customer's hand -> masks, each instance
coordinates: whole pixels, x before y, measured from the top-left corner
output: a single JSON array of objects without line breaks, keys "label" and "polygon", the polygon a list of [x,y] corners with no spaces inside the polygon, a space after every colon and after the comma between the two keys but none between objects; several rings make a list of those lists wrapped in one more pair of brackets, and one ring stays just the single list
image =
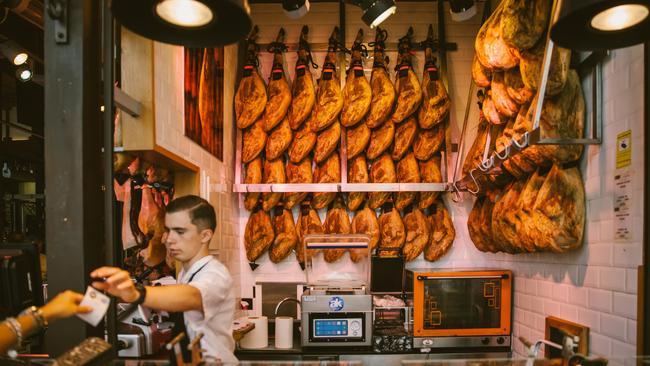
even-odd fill
[{"label": "customer's hand", "polygon": [[56,296],[41,308],[41,311],[46,321],[50,322],[57,319],[66,318],[76,314],[85,313],[92,311],[91,307],[79,305],[83,298],[83,295],[69,290],[66,290]]},{"label": "customer's hand", "polygon": [[102,267],[93,271],[90,276],[96,279],[105,278],[105,282],[93,282],[92,286],[99,290],[105,291],[112,295],[120,298],[126,302],[133,302],[137,300],[139,296],[139,293],[136,289],[129,273],[126,271],[116,267]]}]

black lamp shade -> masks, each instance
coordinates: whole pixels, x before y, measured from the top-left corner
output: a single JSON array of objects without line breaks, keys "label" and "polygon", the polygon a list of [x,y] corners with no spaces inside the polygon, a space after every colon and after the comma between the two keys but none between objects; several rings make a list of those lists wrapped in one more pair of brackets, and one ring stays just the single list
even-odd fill
[{"label": "black lamp shade", "polygon": [[162,0],[112,0],[112,10],[114,15],[120,23],[132,31],[145,37],[161,42],[197,48],[221,46],[234,43],[246,37],[251,30],[252,22],[248,12],[247,0],[198,0],[213,11],[213,18],[209,23],[199,27],[187,28],[174,25],[163,20],[156,13],[156,6]]},{"label": "black lamp shade", "polygon": [[363,12],[362,17],[363,22],[370,27],[374,21],[381,15],[395,5],[395,0],[364,0],[362,1],[353,2],[359,4]]},{"label": "black lamp shade", "polygon": [[563,0],[559,20],[552,26],[551,33],[552,40],[561,47],[578,50],[603,50],[627,47],[650,40],[650,15],[639,23],[631,27],[614,31],[605,31],[594,28],[591,24],[593,17],[605,10],[617,6],[623,5],[638,4],[644,6],[650,10],[650,2],[646,0]]}]

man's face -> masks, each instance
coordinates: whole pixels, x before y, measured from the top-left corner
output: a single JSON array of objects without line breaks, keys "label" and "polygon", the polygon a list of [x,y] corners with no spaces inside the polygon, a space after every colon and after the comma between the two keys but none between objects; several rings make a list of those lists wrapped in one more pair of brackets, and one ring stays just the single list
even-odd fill
[{"label": "man's face", "polygon": [[181,262],[187,262],[196,256],[201,249],[203,243],[209,243],[212,232],[210,229],[199,230],[197,226],[192,223],[188,211],[179,211],[181,212],[167,213],[165,216],[165,226],[167,231],[163,239],[170,256]]}]

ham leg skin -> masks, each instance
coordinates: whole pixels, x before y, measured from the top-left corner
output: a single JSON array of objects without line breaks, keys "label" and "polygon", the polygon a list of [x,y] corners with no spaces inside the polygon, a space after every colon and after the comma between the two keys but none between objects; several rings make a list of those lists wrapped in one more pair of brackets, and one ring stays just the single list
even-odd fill
[{"label": "ham leg skin", "polygon": [[129,220],[129,216],[131,208],[131,178],[129,178],[120,186],[117,181],[114,181],[114,189],[118,201],[123,202],[121,232],[122,246],[124,251],[125,250],[138,245],[131,228]]},{"label": "ham leg skin", "polygon": [[138,219],[138,225],[142,231],[149,239],[147,248],[143,249],[140,254],[143,258],[146,265],[151,267],[157,265],[166,259],[166,249],[162,239],[165,230],[164,225],[164,217],[165,213],[164,206],[155,202],[163,202],[154,198],[154,194],[159,194],[153,187],[145,183],[142,187],[142,200],[140,212]]}]

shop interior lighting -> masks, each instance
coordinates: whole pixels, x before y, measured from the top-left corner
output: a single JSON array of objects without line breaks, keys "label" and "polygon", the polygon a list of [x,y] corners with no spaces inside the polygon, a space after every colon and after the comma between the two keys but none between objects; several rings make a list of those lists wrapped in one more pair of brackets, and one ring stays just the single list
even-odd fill
[{"label": "shop interior lighting", "polygon": [[561,47],[579,50],[605,50],[626,47],[645,42],[650,40],[650,1],[646,0],[585,0],[581,1],[569,0],[562,0],[559,5],[561,10],[558,19],[551,29],[551,39]]},{"label": "shop interior lighting", "polygon": [[176,26],[190,28],[203,26],[211,22],[214,17],[212,10],[204,4],[195,0],[164,0],[156,5],[156,12],[159,17],[171,24]]},{"label": "shop interior lighting", "polygon": [[16,71],[16,76],[20,82],[27,82],[31,80],[32,80],[33,74],[33,70],[30,65],[27,63],[18,67]]},{"label": "shop interior lighting", "polygon": [[473,17],[477,12],[476,5],[474,0],[450,0],[450,11],[452,20],[457,22],[461,22],[469,19]]},{"label": "shop interior lighting", "polygon": [[292,19],[298,19],[304,16],[309,12],[310,6],[309,0],[282,0],[282,6],[283,10],[286,16]]},{"label": "shop interior lighting", "polygon": [[396,12],[397,8],[394,0],[351,0],[350,3],[360,7],[363,13],[362,18],[365,24],[372,28],[379,26],[385,20]]},{"label": "shop interior lighting", "polygon": [[24,64],[28,61],[29,57],[27,53],[11,40],[4,40],[6,41],[1,41],[0,46],[0,52],[16,66],[19,66]]},{"label": "shop interior lighting", "polygon": [[252,21],[249,15],[250,11],[247,0],[112,0],[112,10],[115,17],[122,25],[134,32],[150,39],[160,42],[198,48],[220,46],[234,43],[246,37],[252,26]]}]

